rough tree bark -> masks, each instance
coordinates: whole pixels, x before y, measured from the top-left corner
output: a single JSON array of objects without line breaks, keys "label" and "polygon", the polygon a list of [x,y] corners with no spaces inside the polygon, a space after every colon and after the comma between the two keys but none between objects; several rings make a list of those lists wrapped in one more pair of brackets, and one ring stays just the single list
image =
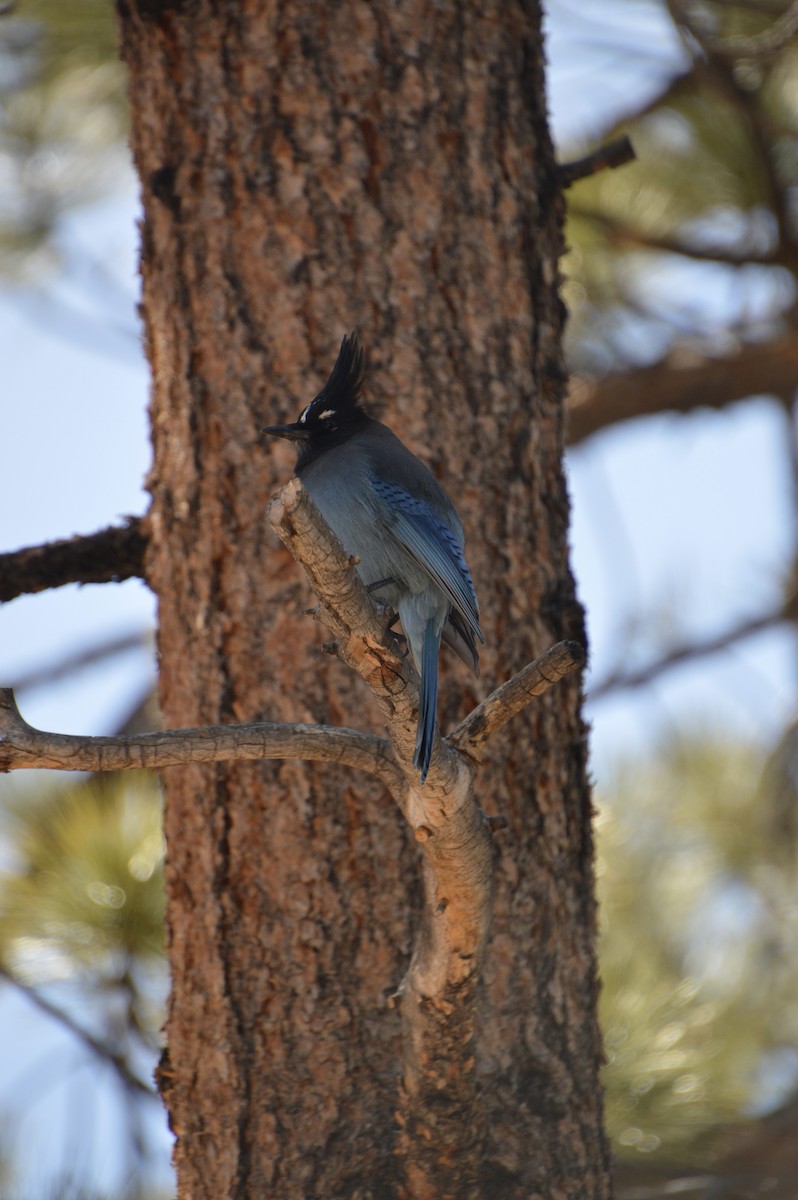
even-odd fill
[{"label": "rough tree bark", "polygon": [[[184,3],[118,0],[122,49],[130,74],[133,149],[142,187],[142,309],[153,376],[148,578],[158,596],[161,699],[166,727],[253,719],[315,721],[380,728],[360,683],[319,653],[317,629],[301,615],[311,598],[296,567],[264,523],[267,495],[292,472],[290,449],[261,450],[257,427],[296,414],[324,378],[343,332],[357,325],[370,352],[367,400],[441,476],[462,511],[489,644],[482,661],[484,691],[561,638],[583,639],[582,619],[567,561],[568,509],[562,474],[562,311],[557,296],[561,203],[545,115],[539,6],[442,4]],[[417,850],[388,799],[353,774],[333,767],[237,763],[165,771],[169,951],[173,978],[161,1082],[177,1139],[175,1155],[181,1197],[321,1197],[429,1195],[404,1167],[396,1123],[402,1059],[398,1010],[389,1000],[408,964],[419,894]],[[494,927],[475,1044],[485,1134],[479,1179],[440,1188],[437,1195],[600,1197],[608,1194],[608,1154],[601,1123],[590,808],[578,685],[565,683],[516,723],[482,776],[483,806],[509,820],[497,853]],[[449,729],[481,693],[456,664],[444,670],[439,716]]]}]

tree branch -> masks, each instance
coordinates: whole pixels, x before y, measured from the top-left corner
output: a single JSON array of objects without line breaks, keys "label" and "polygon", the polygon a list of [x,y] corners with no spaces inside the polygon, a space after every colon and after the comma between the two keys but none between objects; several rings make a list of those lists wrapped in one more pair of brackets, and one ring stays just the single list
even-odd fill
[{"label": "tree branch", "polygon": [[612,373],[598,380],[577,376],[572,378],[567,401],[568,442],[572,445],[611,425],[639,417],[668,411],[687,412],[702,408],[721,408],[757,395],[773,395],[786,402],[792,400],[798,379],[798,336],[792,332],[765,342],[742,343],[735,354],[722,358],[694,358],[681,362],[678,352],[650,366]]},{"label": "tree branch", "polygon": [[[335,653],[362,677],[371,689],[380,707],[399,760],[404,763],[409,782],[417,787],[417,774],[411,764],[415,740],[415,723],[418,710],[418,678],[411,664],[398,653],[396,638],[389,632],[387,622],[367,592],[355,568],[358,560],[348,556],[323,519],[298,479],[291,479],[274,498],[267,509],[267,518],[292,555],[303,568],[315,593],[321,601],[322,619],[336,637]],[[440,741],[433,754],[427,785],[447,791],[456,784],[459,772],[457,757]]]},{"label": "tree branch", "polygon": [[[436,1194],[436,1180],[447,1177],[456,1154],[459,1177],[476,1179],[485,1133],[477,1089],[475,1043],[478,984],[492,917],[493,873],[493,842],[473,795],[474,764],[460,749],[474,750],[489,733],[543,689],[537,663],[523,683],[513,680],[464,732],[436,743],[425,787],[419,785],[417,772],[410,766],[418,704],[418,680],[411,664],[400,659],[386,643],[387,631],[350,560],[296,480],[291,480],[274,499],[267,513],[272,524],[305,571],[340,642],[340,655],[369,683],[383,711],[396,754],[406,773],[407,793],[399,802],[422,850],[423,905],[422,924],[401,990],[404,1050],[400,1095],[398,1148],[416,1182],[416,1194]],[[471,1147],[468,1162],[463,1162],[462,1145]]]},{"label": "tree branch", "polygon": [[484,745],[500,728],[534,699],[542,695],[567,674],[585,664],[585,650],[578,642],[569,641],[556,644],[493,692],[449,735],[448,741],[477,762],[482,761]]},{"label": "tree branch", "polygon": [[624,246],[677,255],[696,261],[716,263],[733,267],[741,267],[749,265],[780,265],[776,248],[764,253],[752,249],[748,251],[744,244],[734,248],[721,246],[713,247],[685,241],[680,238],[639,230],[620,220],[605,213],[576,204],[571,204],[569,210],[571,216],[589,222],[597,227],[614,246]]},{"label": "tree branch", "polygon": [[773,57],[792,42],[798,32],[798,0],[794,0],[789,8],[776,19],[772,25],[758,34],[747,37],[739,36],[717,39],[712,42],[712,49],[716,54],[735,59],[756,59]]},{"label": "tree branch", "polygon": [[22,982],[4,965],[0,964],[0,977],[21,992],[41,1011],[64,1027],[92,1053],[108,1065],[116,1072],[125,1088],[153,1099],[158,1099],[155,1089],[142,1081],[131,1069],[126,1059],[80,1026],[65,1012],[43,997],[38,991]]},{"label": "tree branch", "polygon": [[147,540],[145,519],[130,517],[122,527],[110,527],[93,534],[61,540],[0,555],[0,602],[7,602],[23,594],[32,594],[71,583],[96,583],[119,582],[132,577],[144,577],[143,563]]},{"label": "tree branch", "polygon": [[778,610],[747,621],[719,635],[677,647],[646,666],[635,671],[619,671],[612,673],[589,690],[587,700],[593,703],[619,691],[644,686],[664,672],[687,661],[721,652],[743,640],[786,621],[793,619],[796,607],[795,597]]},{"label": "tree branch", "polygon": [[286,725],[266,722],[241,725],[209,726],[162,731],[131,736],[88,737],[39,731],[27,724],[19,713],[12,689],[0,689],[0,771],[19,769],[47,769],[77,771],[103,771],[145,769],[160,770],[169,766],[197,762],[246,761],[282,758],[296,758],[333,762],[370,771],[393,789],[402,785],[402,776],[393,759],[390,747],[383,739],[350,729],[309,725]]},{"label": "tree branch", "polygon": [[[769,117],[763,105],[758,104],[756,94],[742,85],[735,71],[736,64],[728,47],[710,38],[683,0],[666,0],[666,6],[687,53],[691,56],[698,79],[707,78],[740,113],[746,125],[752,147],[757,156],[770,193],[769,199],[778,230],[778,238],[784,258],[788,254],[794,258],[794,249],[787,190],[781,179],[777,168]],[[785,14],[787,29],[794,17],[791,11]]]},{"label": "tree branch", "polygon": [[[409,968],[400,989],[404,1048],[400,1094],[398,1148],[421,1187],[417,1194],[433,1194],[444,1164],[458,1154],[458,1175],[475,1179],[485,1132],[478,1096],[475,1054],[477,988],[491,923],[493,886],[493,850],[491,837],[473,797],[474,766],[444,742],[436,742],[425,787],[421,788],[411,762],[418,705],[418,682],[414,669],[385,644],[389,635],[354,566],[296,479],[292,479],[273,500],[268,511],[269,521],[305,571],[322,604],[324,618],[339,638],[339,654],[371,687],[386,719],[389,734],[406,775],[407,789],[399,804],[422,849],[423,920]],[[471,1147],[468,1163],[462,1161],[462,1145]]]},{"label": "tree branch", "polygon": [[132,650],[141,650],[152,643],[152,631],[141,630],[121,635],[67,654],[45,666],[30,670],[26,675],[18,677],[13,683],[14,692],[20,692],[35,689],[44,685],[48,685],[76,672]]},{"label": "tree branch", "polygon": [[609,142],[583,158],[558,165],[557,171],[560,183],[563,188],[568,188],[576,181],[596,174],[605,169],[615,169],[635,160],[636,156],[634,148],[628,136],[624,135]]}]

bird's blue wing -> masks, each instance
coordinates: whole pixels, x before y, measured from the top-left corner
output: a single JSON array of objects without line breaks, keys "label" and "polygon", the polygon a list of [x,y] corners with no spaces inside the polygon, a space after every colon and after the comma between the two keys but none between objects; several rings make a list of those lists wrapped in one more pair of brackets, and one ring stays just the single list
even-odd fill
[{"label": "bird's blue wing", "polygon": [[423,501],[417,499],[396,485],[374,478],[373,487],[391,514],[391,531],[445,594],[452,605],[480,641],[485,641],[479,625],[479,611],[474,586],[459,543],[451,529],[437,518]]}]

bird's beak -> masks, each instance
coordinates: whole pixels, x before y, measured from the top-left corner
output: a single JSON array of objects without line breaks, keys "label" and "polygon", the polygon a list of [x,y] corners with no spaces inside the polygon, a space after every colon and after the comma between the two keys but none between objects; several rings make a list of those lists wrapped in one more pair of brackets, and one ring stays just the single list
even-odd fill
[{"label": "bird's beak", "polygon": [[307,432],[304,426],[297,423],[261,428],[259,432],[265,435],[269,435],[283,438],[287,440],[296,441],[306,440]]}]

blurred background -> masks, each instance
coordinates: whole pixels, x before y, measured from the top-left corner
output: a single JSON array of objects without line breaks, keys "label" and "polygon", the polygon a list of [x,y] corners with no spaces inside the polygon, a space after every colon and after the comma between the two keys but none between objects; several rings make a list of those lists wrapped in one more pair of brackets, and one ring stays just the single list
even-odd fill
[{"label": "blurred background", "polygon": [[[796,278],[798,259],[798,4],[777,0],[607,0],[603,5],[551,0],[546,6],[551,118],[560,161],[575,159],[623,132],[631,135],[638,161],[570,187],[566,281],[573,559],[591,641],[588,706],[596,787],[607,1108],[622,1197],[760,1195],[773,1175],[798,1181],[798,731],[796,727],[796,505],[798,489]],[[146,509],[148,379],[136,316],[137,187],[126,147],[125,73],[116,58],[111,0],[19,0],[0,15],[0,352],[5,390],[0,457],[0,553],[105,527]],[[152,1082],[167,983],[163,951],[159,796],[150,776],[79,778],[25,771],[0,784],[0,1196],[154,1199],[172,1194],[169,1133]],[[142,583],[133,581],[24,596],[0,608],[0,683],[14,685],[26,720],[42,728],[90,735],[154,727],[153,599]]]}]

